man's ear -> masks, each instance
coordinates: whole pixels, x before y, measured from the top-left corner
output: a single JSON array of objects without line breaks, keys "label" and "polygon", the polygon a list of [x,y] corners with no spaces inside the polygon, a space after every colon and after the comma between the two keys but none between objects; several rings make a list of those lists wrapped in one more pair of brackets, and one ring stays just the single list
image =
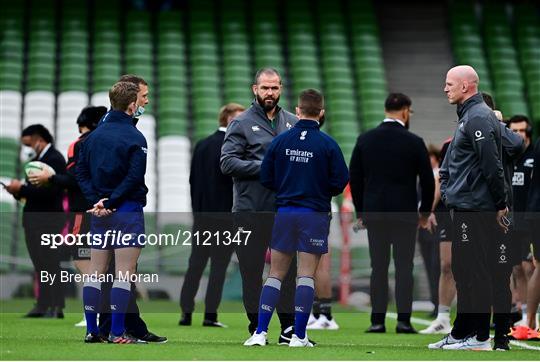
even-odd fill
[{"label": "man's ear", "polygon": [[256,96],[257,92],[257,86],[258,85],[254,84],[252,86],[252,91],[255,96]]},{"label": "man's ear", "polygon": [[323,118],[325,113],[325,109],[322,109],[319,113],[319,119]]},{"label": "man's ear", "polygon": [[298,118],[300,118],[300,109],[299,107],[295,107],[295,113]]}]

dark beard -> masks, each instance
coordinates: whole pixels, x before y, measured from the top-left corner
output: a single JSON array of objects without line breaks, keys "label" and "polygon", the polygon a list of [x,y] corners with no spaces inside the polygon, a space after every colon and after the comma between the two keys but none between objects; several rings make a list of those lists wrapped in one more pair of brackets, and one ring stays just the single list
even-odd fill
[{"label": "dark beard", "polygon": [[268,105],[266,104],[264,99],[262,99],[257,93],[256,97],[257,101],[259,104],[265,111],[266,112],[270,111],[276,107],[279,101],[280,97],[278,96],[276,100],[272,102],[272,105]]}]

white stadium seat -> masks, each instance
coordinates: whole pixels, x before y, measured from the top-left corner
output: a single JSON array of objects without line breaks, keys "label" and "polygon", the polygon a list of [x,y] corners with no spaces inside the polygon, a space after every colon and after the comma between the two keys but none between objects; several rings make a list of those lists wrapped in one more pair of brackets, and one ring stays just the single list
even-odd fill
[{"label": "white stadium seat", "polygon": [[105,106],[108,110],[110,107],[110,103],[108,95],[108,92],[99,92],[93,94],[90,99],[90,105],[97,106]]},{"label": "white stadium seat", "polygon": [[53,135],[55,131],[54,123],[55,101],[55,96],[52,92],[42,91],[33,91],[27,93],[25,96],[25,102],[23,120],[23,127],[26,127],[32,124],[43,124]]},{"label": "white stadium seat", "polygon": [[20,135],[22,98],[21,92],[4,90],[5,91],[0,91],[0,117],[1,121],[0,130],[0,137],[18,138]]}]

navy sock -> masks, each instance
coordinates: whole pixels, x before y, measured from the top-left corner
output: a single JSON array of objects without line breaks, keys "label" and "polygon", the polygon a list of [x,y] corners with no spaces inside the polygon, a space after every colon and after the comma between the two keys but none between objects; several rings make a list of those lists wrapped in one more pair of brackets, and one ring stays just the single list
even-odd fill
[{"label": "navy sock", "polygon": [[112,317],[111,332],[114,336],[118,336],[122,335],[125,331],[125,315],[129,302],[131,295],[131,284],[129,281],[125,281],[115,280],[112,287],[110,300]]},{"label": "navy sock", "polygon": [[84,312],[87,325],[87,333],[99,334],[99,329],[97,323],[97,315],[99,311],[100,302],[101,298],[101,282],[95,281],[86,281],[83,286],[83,298]]},{"label": "navy sock", "polygon": [[306,328],[314,298],[314,280],[310,277],[299,277],[298,279],[295,296],[295,335],[301,339],[305,338],[306,334]]},{"label": "navy sock", "polygon": [[257,333],[267,332],[270,321],[274,310],[279,300],[280,295],[281,281],[275,278],[269,277],[266,281],[261,293],[259,307]]}]

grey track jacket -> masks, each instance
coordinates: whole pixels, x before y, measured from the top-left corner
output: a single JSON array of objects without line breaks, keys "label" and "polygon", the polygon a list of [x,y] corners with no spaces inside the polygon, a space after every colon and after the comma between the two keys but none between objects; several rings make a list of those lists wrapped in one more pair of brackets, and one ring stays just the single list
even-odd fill
[{"label": "grey track jacket", "polygon": [[479,93],[470,98],[457,108],[457,112],[459,119],[456,131],[440,170],[441,190],[441,198],[449,208],[465,210],[486,211],[494,211],[506,208],[507,199],[502,161],[502,141],[500,124],[492,110],[483,101],[482,97]]},{"label": "grey track jacket", "polygon": [[287,131],[295,125],[298,120],[296,116],[278,107],[274,120],[274,129],[263,108],[262,108],[255,99],[249,108],[235,119],[228,126],[221,151],[220,166],[223,173],[233,177],[234,188],[233,193],[233,212],[248,211],[275,211],[275,194],[260,183],[259,179],[260,167],[266,151],[275,136]]}]

